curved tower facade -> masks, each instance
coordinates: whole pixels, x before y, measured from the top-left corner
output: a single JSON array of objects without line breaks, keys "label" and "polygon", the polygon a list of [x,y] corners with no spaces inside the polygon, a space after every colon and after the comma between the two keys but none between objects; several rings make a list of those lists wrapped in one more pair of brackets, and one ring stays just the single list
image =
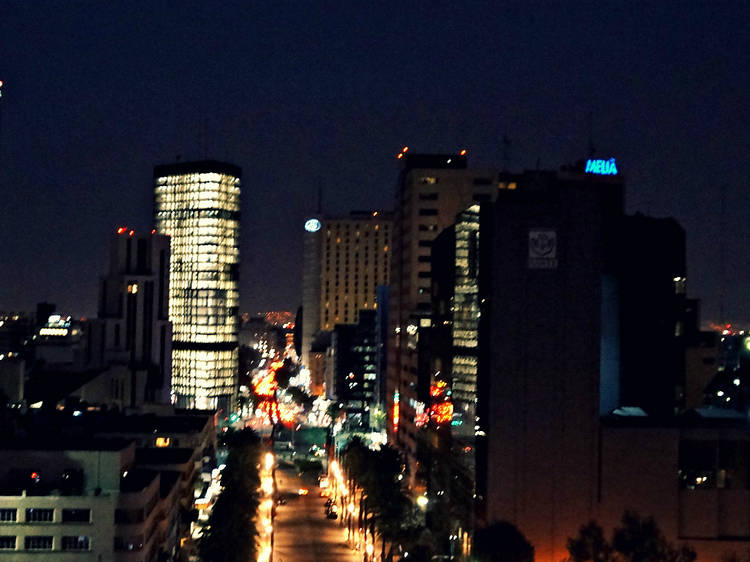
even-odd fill
[{"label": "curved tower facade", "polygon": [[240,190],[241,169],[234,165],[214,161],[198,161],[156,166],[154,170],[155,192],[155,227],[159,234],[171,236],[171,248],[169,298],[169,317],[173,326],[172,359],[172,385],[173,399],[179,407],[205,409],[231,409],[236,394],[238,362],[239,252]]}]

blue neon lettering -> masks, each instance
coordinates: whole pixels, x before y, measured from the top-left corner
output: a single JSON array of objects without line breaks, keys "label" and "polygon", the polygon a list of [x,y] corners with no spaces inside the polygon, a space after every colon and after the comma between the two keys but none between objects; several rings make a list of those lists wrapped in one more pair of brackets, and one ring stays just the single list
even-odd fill
[{"label": "blue neon lettering", "polygon": [[587,160],[584,172],[599,175],[618,175],[615,158],[610,158],[609,160],[599,159],[591,159]]}]

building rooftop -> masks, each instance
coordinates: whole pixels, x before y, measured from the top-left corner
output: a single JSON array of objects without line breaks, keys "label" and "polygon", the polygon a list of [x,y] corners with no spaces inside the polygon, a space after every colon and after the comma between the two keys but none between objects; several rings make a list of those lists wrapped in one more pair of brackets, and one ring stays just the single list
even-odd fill
[{"label": "building rooftop", "polygon": [[24,414],[13,412],[0,421],[0,448],[4,442],[13,443],[49,443],[50,448],[59,448],[63,446],[88,447],[100,442],[111,441],[130,442],[129,437],[140,435],[173,434],[200,434],[211,421],[214,414],[204,412],[188,413],[184,410],[172,416],[151,414],[127,415],[114,411],[89,411],[69,408],[64,410],[42,408],[30,410]]},{"label": "building rooftop", "polygon": [[173,416],[164,416],[149,414],[127,415],[105,416],[101,420],[91,419],[98,433],[157,433],[161,432],[172,433],[190,433],[202,431],[209,420],[210,415],[199,415],[177,414]]},{"label": "building rooftop", "polygon": [[161,465],[184,464],[190,461],[194,452],[193,448],[174,448],[166,447],[164,448],[138,448],[136,451],[136,463],[139,465]]},{"label": "building rooftop", "polygon": [[236,165],[224,162],[213,160],[201,160],[203,161],[180,162],[169,164],[158,165],[154,167],[154,178],[158,178],[166,176],[191,174],[200,173],[221,173],[240,178],[242,173],[241,168]]},{"label": "building rooftop", "polygon": [[623,415],[616,410],[612,413],[601,418],[602,424],[607,427],[630,427],[662,429],[720,429],[729,428],[750,430],[750,418],[745,414],[736,410],[707,406],[688,410],[674,417],[662,418],[643,415],[635,415],[629,414]]},{"label": "building rooftop", "polygon": [[423,154],[406,152],[401,159],[403,170],[406,171],[413,169],[467,169],[467,156],[458,154]]},{"label": "building rooftop", "polygon": [[0,437],[0,457],[6,456],[2,452],[25,450],[38,451],[42,453],[56,451],[120,451],[130,446],[134,441],[123,438],[108,438],[86,437],[82,438],[62,437],[53,433],[45,436],[41,435],[8,437]]},{"label": "building rooftop", "polygon": [[103,373],[104,369],[79,372],[59,371],[49,371],[38,373],[33,373],[26,384],[25,395],[28,403],[45,402],[56,403],[62,400],[81,387]]}]

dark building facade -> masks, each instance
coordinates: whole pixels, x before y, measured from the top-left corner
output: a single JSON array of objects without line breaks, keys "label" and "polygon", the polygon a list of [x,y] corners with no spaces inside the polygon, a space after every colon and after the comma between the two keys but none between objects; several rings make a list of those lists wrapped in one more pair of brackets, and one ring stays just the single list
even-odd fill
[{"label": "dark building facade", "polygon": [[344,324],[336,325],[333,331],[332,340],[334,362],[335,392],[336,399],[343,403],[350,423],[367,426],[369,422],[369,411],[378,403],[377,372],[378,338],[375,310],[360,310],[357,324],[351,325]]},{"label": "dark building facade", "polygon": [[597,495],[597,452],[599,448],[600,387],[617,383],[616,296],[614,249],[623,206],[623,184],[617,179],[586,174],[573,170],[554,172],[528,172],[512,179],[517,189],[500,189],[494,213],[490,301],[491,343],[486,394],[490,407],[487,431],[485,511],[483,517],[486,521],[507,520],[517,525],[535,545],[537,560],[558,560],[564,557],[567,537],[574,535],[580,525],[594,518]]},{"label": "dark building facade", "polygon": [[132,385],[139,378],[143,379],[144,389],[131,389],[132,406],[138,401],[170,403],[172,338],[171,325],[168,318],[169,302],[170,238],[154,233],[140,234],[121,226],[110,240],[110,269],[100,282],[98,311],[97,318],[90,323],[92,367],[106,367],[114,363],[125,365],[134,373],[138,371],[145,372],[145,377],[132,376]]},{"label": "dark building facade", "polygon": [[639,407],[653,417],[671,417],[685,406],[685,352],[687,333],[691,328],[686,305],[686,278],[685,231],[673,218],[656,218],[638,215],[623,217],[614,254],[617,265],[616,275],[618,300],[620,359],[619,405]]}]

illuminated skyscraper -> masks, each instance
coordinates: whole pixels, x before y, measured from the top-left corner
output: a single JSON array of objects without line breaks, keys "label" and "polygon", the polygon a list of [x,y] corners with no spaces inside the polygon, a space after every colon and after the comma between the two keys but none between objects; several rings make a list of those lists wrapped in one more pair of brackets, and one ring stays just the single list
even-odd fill
[{"label": "illuminated skyscraper", "polygon": [[198,161],[156,166],[154,171],[155,189],[155,228],[159,233],[171,236],[169,317],[173,324],[172,387],[178,406],[204,409],[229,408],[236,392],[238,360],[238,303],[240,188],[241,169],[234,165],[213,161]]}]

